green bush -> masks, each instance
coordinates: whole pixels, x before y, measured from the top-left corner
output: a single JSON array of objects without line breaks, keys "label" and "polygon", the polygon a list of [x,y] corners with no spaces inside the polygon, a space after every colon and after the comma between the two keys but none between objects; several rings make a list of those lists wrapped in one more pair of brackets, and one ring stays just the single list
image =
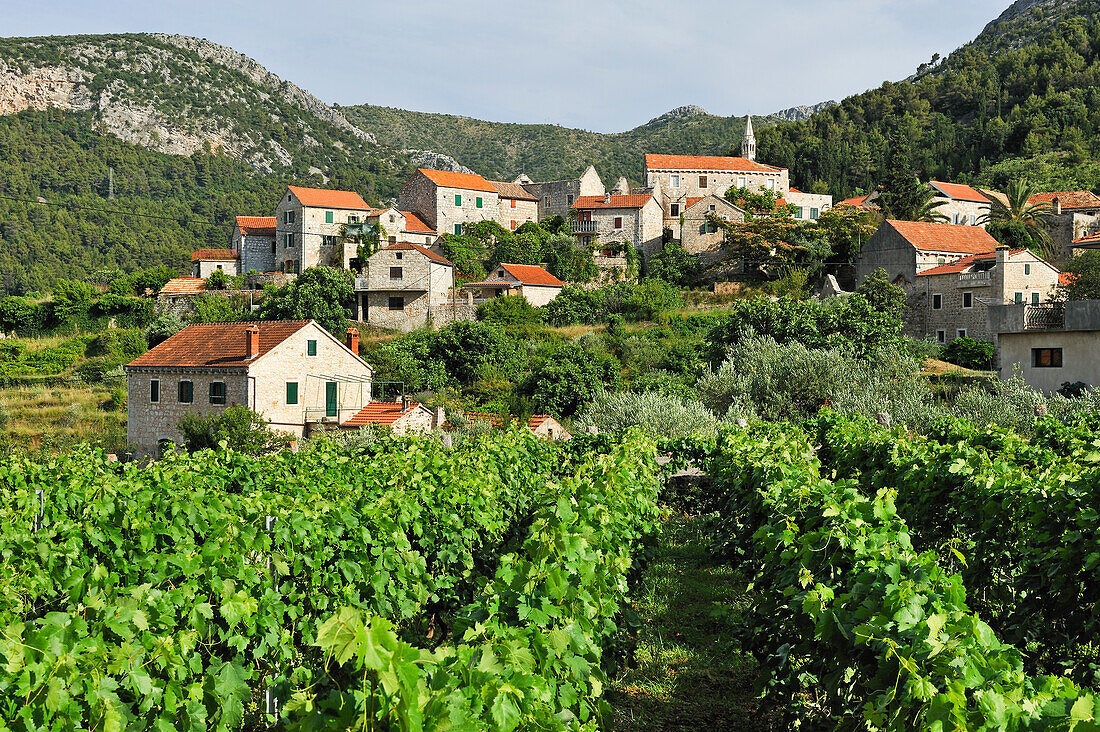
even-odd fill
[{"label": "green bush", "polygon": [[571,417],[603,388],[616,389],[620,381],[620,363],[609,354],[590,351],[570,342],[558,347],[546,355],[531,371],[524,392],[530,396],[535,411],[561,417]]},{"label": "green bush", "polygon": [[601,432],[616,432],[631,426],[639,426],[656,437],[679,438],[700,434],[712,434],[717,430],[718,422],[713,413],[697,401],[685,401],[673,395],[654,390],[640,393],[599,391],[577,420],[577,430],[583,430],[591,426],[597,427]]},{"label": "green bush", "polygon": [[101,383],[104,379],[105,375],[115,366],[110,360],[101,357],[87,359],[76,368],[74,374],[86,383],[93,384]]},{"label": "green bush", "polygon": [[477,316],[479,320],[505,325],[529,324],[542,322],[542,312],[536,308],[522,295],[504,295],[480,304],[477,309]]},{"label": "green bush", "polygon": [[244,406],[232,406],[220,413],[204,416],[191,412],[187,413],[178,425],[184,437],[184,445],[190,453],[205,449],[218,450],[223,441],[229,449],[251,455],[260,455],[272,453],[287,448],[291,440],[289,436],[269,430],[267,422],[259,415]]},{"label": "green bush", "polygon": [[148,346],[144,335],[139,329],[111,329],[98,334],[89,340],[85,349],[85,356],[90,358],[101,357],[114,364],[120,364],[127,363],[146,352]]},{"label": "green bush", "polygon": [[684,305],[679,292],[674,286],[664,281],[650,278],[639,284],[617,283],[596,289],[568,286],[552,301],[543,308],[547,322],[552,325],[561,326],[576,324],[595,324],[607,322],[611,315],[620,315],[630,321],[652,320],[669,311]]},{"label": "green bush", "polygon": [[183,320],[175,313],[167,312],[159,315],[154,319],[146,329],[144,333],[149,348],[153,348],[173,335],[177,333],[185,327]]},{"label": "green bush", "polygon": [[992,369],[995,352],[995,347],[993,343],[988,341],[964,337],[955,339],[943,349],[943,359],[956,365],[971,369],[982,370]]}]

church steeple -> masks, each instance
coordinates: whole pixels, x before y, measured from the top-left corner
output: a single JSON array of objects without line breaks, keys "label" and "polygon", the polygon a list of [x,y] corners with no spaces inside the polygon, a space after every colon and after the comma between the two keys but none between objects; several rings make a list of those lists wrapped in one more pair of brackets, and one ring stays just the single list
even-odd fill
[{"label": "church steeple", "polygon": [[754,162],[756,158],[756,143],[752,125],[751,115],[747,115],[746,130],[741,145],[741,156]]}]

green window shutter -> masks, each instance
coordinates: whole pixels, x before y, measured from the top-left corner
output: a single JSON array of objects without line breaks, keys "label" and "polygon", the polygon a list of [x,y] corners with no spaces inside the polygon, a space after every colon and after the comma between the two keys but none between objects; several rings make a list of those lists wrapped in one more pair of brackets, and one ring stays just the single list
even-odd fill
[{"label": "green window shutter", "polygon": [[1031,273],[1031,264],[1029,263],[1025,263],[1024,268],[1024,274],[1026,275],[1030,275]]},{"label": "green window shutter", "polygon": [[457,235],[461,235],[462,232],[461,227],[462,226],[460,223],[456,223],[455,225],[454,223],[454,234]]},{"label": "green window shutter", "polygon": [[294,273],[296,274],[300,274],[300,260],[295,260],[294,263]]},{"label": "green window shutter", "polygon": [[307,340],[307,356],[317,356],[317,341],[312,339]]},{"label": "green window shutter", "polygon": [[298,405],[298,382],[286,382],[286,403],[289,405]]},{"label": "green window shutter", "polygon": [[1040,294],[1037,292],[1031,292],[1031,303],[1037,305],[1040,303]]},{"label": "green window shutter", "polygon": [[462,204],[462,198],[461,194],[455,194],[454,201],[455,199],[455,206],[461,206]]},{"label": "green window shutter", "polygon": [[337,382],[326,382],[326,417],[336,417],[338,412],[337,403]]},{"label": "green window shutter", "polygon": [[475,204],[476,208],[480,208],[479,209],[483,207],[483,201],[482,197],[477,197],[475,200]]},{"label": "green window shutter", "polygon": [[333,223],[334,219],[334,211],[325,211],[325,223],[329,223],[329,224]]},{"label": "green window shutter", "polygon": [[1019,292],[1016,292],[1014,296],[1014,300],[1015,304],[1019,304],[1023,302],[1023,293]]}]

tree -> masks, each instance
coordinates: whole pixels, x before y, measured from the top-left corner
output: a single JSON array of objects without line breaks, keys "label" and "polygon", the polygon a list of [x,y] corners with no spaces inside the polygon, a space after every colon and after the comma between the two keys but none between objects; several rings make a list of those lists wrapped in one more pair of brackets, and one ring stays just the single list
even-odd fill
[{"label": "tree", "polygon": [[222,413],[203,416],[192,412],[186,413],[178,425],[184,437],[184,445],[190,453],[205,449],[218,450],[224,441],[226,448],[250,455],[265,455],[288,448],[291,438],[287,435],[271,431],[262,417],[244,406],[235,406],[225,409]]},{"label": "tree", "polygon": [[647,276],[659,279],[678,286],[689,286],[695,281],[699,274],[700,268],[698,256],[689,254],[680,242],[673,241],[664,243],[661,251],[651,258],[647,266]]},{"label": "tree", "polygon": [[504,295],[480,304],[477,309],[477,316],[479,320],[505,325],[530,324],[542,322],[542,312],[531,304],[523,295]]},{"label": "tree", "polygon": [[904,319],[908,310],[907,296],[903,288],[890,282],[886,270],[881,267],[872,272],[855,291],[866,298],[870,305],[877,310],[900,320]]},{"label": "tree", "polygon": [[1053,241],[1048,230],[1050,223],[1050,203],[1046,202],[1031,203],[1030,199],[1037,191],[1030,182],[1022,178],[1017,178],[1009,183],[1005,192],[1006,201],[992,195],[990,211],[979,219],[979,223],[984,223],[992,236],[1002,243],[1011,246],[1025,247],[1034,250],[1048,260],[1055,254]]},{"label": "tree", "polygon": [[954,340],[943,348],[943,358],[947,361],[965,368],[981,370],[992,368],[995,351],[994,343],[984,340],[962,337]]},{"label": "tree", "polygon": [[591,400],[600,389],[617,389],[620,381],[620,365],[614,357],[604,352],[592,352],[568,342],[548,354],[532,371],[527,379],[524,391],[529,394],[536,410],[556,416],[571,416]]},{"label": "tree", "polygon": [[822,235],[829,244],[831,251],[830,261],[850,263],[855,261],[863,242],[870,238],[878,227],[880,218],[876,213],[849,206],[832,207],[820,215],[815,224],[820,230]]},{"label": "tree", "polygon": [[170,312],[166,312],[157,316],[149,326],[145,329],[145,335],[149,348],[153,348],[184,328],[184,322],[177,314]]},{"label": "tree", "polygon": [[906,137],[899,133],[894,140],[886,174],[881,187],[879,202],[887,218],[912,221],[945,221],[946,217],[934,210],[946,202],[931,200],[937,195],[931,187],[922,183],[913,170],[911,147]]},{"label": "tree", "polygon": [[354,299],[354,288],[351,273],[328,267],[319,266],[309,268],[283,287],[269,291],[259,311],[259,318],[266,320],[298,320],[313,319],[341,340],[347,328],[347,306]]},{"label": "tree", "polygon": [[1100,299],[1100,251],[1090,250],[1073,257],[1063,270],[1067,284],[1062,288],[1065,299],[1073,301]]}]

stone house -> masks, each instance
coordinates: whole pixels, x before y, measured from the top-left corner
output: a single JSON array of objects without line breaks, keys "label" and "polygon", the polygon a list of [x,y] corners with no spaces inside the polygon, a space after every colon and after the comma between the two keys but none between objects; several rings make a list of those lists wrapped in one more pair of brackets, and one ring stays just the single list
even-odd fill
[{"label": "stone house", "polygon": [[128,383],[128,441],[142,454],[159,454],[166,442],[183,443],[178,424],[186,413],[217,414],[231,406],[242,405],[260,414],[272,428],[300,439],[325,424],[335,426],[359,412],[371,399],[372,368],[358,355],[358,331],[349,328],[345,344],[312,320],[192,324],[125,366]]},{"label": "stone house", "polygon": [[579,178],[545,182],[533,182],[525,175],[515,180],[538,200],[538,220],[540,221],[556,216],[566,218],[577,199],[582,197],[603,196],[607,193],[603,183],[594,167],[590,165]]},{"label": "stone house", "polygon": [[276,217],[250,216],[237,216],[230,238],[230,248],[237,252],[241,273],[256,272],[263,273],[276,271],[275,243],[276,231]]},{"label": "stone house", "polygon": [[745,222],[745,211],[723,197],[713,194],[702,197],[692,197],[687,199],[687,207],[682,216],[682,225],[679,238],[685,250],[690,254],[698,255],[703,266],[709,266],[721,260],[723,256],[724,236],[723,230],[708,220],[712,214],[728,222],[741,223]]},{"label": "stone house", "polygon": [[463,225],[488,220],[498,220],[501,210],[499,193],[491,183],[479,175],[421,168],[416,171],[403,186],[398,197],[398,208],[413,213],[425,224],[439,234],[462,234]]},{"label": "stone house", "polygon": [[816,220],[823,213],[829,210],[832,206],[832,196],[827,194],[813,194],[803,192],[791,186],[784,199],[786,203],[794,207],[793,218],[800,220],[811,221]]},{"label": "stone house", "polygon": [[419,244],[399,243],[385,246],[368,258],[362,276],[355,279],[358,319],[373,325],[407,332],[446,318],[443,312],[449,308],[454,282],[454,267],[451,262],[435,252]]},{"label": "stone house", "polygon": [[[276,207],[275,267],[277,271],[296,274],[307,268],[320,265],[346,266],[349,258],[345,250],[343,226],[364,222],[371,209],[357,192],[289,186]],[[348,245],[353,251],[356,245]]]},{"label": "stone house", "polygon": [[[552,441],[570,439],[573,435],[567,430],[553,417],[549,415],[532,415],[527,422],[528,428],[536,435]],[[465,412],[464,417],[470,421],[477,421],[488,422],[494,427],[499,428],[504,425],[502,419],[499,415],[477,412]]]},{"label": "stone house", "polygon": [[836,203],[835,206],[847,206],[860,209],[866,211],[880,211],[880,206],[875,202],[879,195],[876,190],[870,194],[848,198]]},{"label": "stone house", "polygon": [[195,298],[206,291],[206,284],[205,279],[191,276],[186,276],[170,280],[158,291],[155,309],[157,313],[173,312],[180,315],[187,314],[193,311]]},{"label": "stone house", "polygon": [[496,190],[499,198],[499,210],[496,219],[503,228],[514,231],[520,226],[528,222],[537,222],[539,218],[539,207],[537,197],[527,191],[523,185],[513,182],[489,181]]},{"label": "stone house", "polygon": [[1000,247],[993,253],[973,255],[917,273],[917,282],[910,297],[911,310],[909,316],[910,331],[917,337],[933,337],[941,345],[963,336],[997,342],[997,333],[990,330],[988,311],[990,306],[1014,303],[1044,304],[1050,301],[1059,283],[1059,273],[1057,269],[1025,249],[1009,251],[1006,247]]},{"label": "stone house", "polygon": [[396,435],[417,434],[425,434],[442,427],[445,420],[443,407],[437,408],[433,411],[421,403],[403,399],[396,402],[373,402],[364,406],[362,410],[341,425],[341,429],[356,429],[369,425],[389,427]]},{"label": "stone house", "polygon": [[1037,305],[1026,303],[989,307],[990,330],[999,336],[999,372],[1002,379],[1010,378],[1017,367],[1022,378],[1035,389],[1048,393],[1058,390],[1065,383],[1082,382],[1094,387],[1100,386],[1100,360],[1095,356],[1100,350],[1100,301],[1089,300]]},{"label": "stone house", "polygon": [[886,270],[889,280],[911,290],[917,283],[917,274],[931,268],[953,262],[966,256],[978,254],[993,254],[1000,244],[981,227],[935,223],[886,220],[861,248],[855,266],[857,284],[878,268]]},{"label": "stone house", "polygon": [[1046,214],[1049,220],[1048,229],[1057,254],[1055,262],[1063,266],[1073,254],[1075,241],[1093,234],[1100,232],[1100,197],[1090,191],[1075,191],[1071,192],[1042,193],[1031,196],[1028,200],[1029,204],[1047,204]]},{"label": "stone house", "polygon": [[380,241],[381,245],[408,242],[422,244],[427,247],[431,247],[435,242],[437,238],[436,232],[426,225],[421,219],[411,212],[403,211],[391,206],[386,208],[372,209],[366,216],[364,224],[380,227]]},{"label": "stone house", "polygon": [[506,295],[523,295],[533,307],[540,307],[555,299],[564,286],[563,282],[539,266],[502,263],[491,270],[490,275],[482,282],[467,283],[464,288],[474,292],[476,298],[486,300]]},{"label": "stone house", "polygon": [[235,276],[240,274],[240,267],[239,252],[234,249],[200,249],[193,252],[191,256],[192,266],[192,276],[204,280],[216,271],[222,271],[229,276]]},{"label": "stone house", "polygon": [[933,210],[946,218],[945,223],[985,227],[992,202],[987,195],[976,189],[966,185],[934,181],[930,181],[929,186],[935,192],[931,202],[941,204]]},{"label": "stone house", "polygon": [[587,196],[576,199],[574,206],[576,217],[569,223],[581,246],[606,256],[628,244],[640,251],[646,259],[661,251],[664,231],[664,221],[660,204],[652,194],[613,195],[609,193],[602,196]]}]

